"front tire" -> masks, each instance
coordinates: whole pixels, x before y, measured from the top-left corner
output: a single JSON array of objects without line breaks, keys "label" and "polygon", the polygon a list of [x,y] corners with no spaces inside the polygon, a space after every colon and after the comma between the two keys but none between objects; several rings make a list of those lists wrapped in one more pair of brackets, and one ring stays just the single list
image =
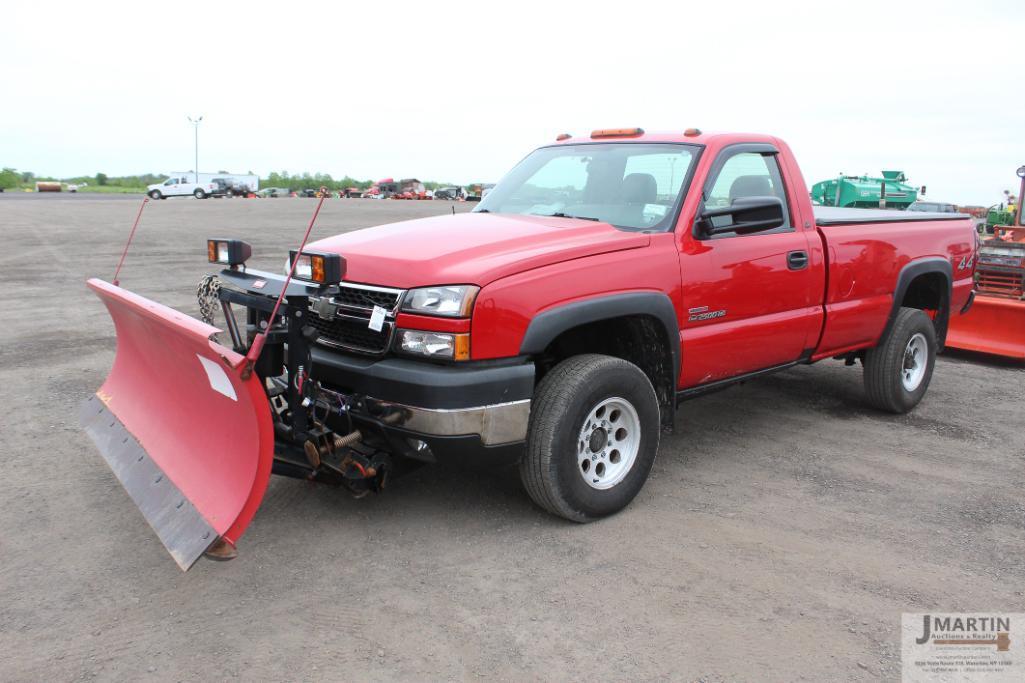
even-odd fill
[{"label": "front tire", "polygon": [[922,400],[930,382],[934,367],[937,349],[936,334],[932,320],[922,310],[904,307],[899,310],[893,325],[885,338],[881,339],[877,346],[867,351],[864,362],[864,382],[869,403],[880,410],[900,414],[909,412]]},{"label": "front tire", "polygon": [[521,479],[528,494],[541,508],[575,522],[587,522],[616,513],[630,503],[645,483],[657,452],[660,435],[659,403],[650,380],[636,365],[615,357],[593,354],[572,357],[560,363],[543,378],[537,387],[531,411],[526,453],[520,465]]},{"label": "front tire", "polygon": [[149,193],[149,197],[154,200],[157,200],[162,199],[162,193],[158,190],[154,190],[150,192]]}]

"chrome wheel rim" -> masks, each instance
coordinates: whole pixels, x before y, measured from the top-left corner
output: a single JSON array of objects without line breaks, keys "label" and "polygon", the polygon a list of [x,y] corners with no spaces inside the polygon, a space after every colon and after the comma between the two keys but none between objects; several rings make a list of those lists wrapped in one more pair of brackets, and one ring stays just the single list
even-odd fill
[{"label": "chrome wheel rim", "polygon": [[912,336],[907,345],[904,354],[901,371],[901,378],[904,389],[910,392],[915,391],[921,383],[924,377],[928,359],[928,347],[925,337],[921,332]]},{"label": "chrome wheel rim", "polygon": [[587,485],[597,490],[607,490],[622,482],[632,468],[638,454],[641,436],[639,415],[630,402],[620,397],[613,397],[601,401],[587,413],[577,439],[577,470]]}]

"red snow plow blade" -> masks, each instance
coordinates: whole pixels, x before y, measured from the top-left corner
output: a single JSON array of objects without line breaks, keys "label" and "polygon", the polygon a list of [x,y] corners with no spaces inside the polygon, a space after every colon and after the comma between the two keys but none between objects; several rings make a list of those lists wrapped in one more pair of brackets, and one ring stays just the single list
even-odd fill
[{"label": "red snow plow blade", "polygon": [[263,386],[255,372],[243,380],[244,356],[211,340],[217,328],[101,280],[89,279],[88,284],[104,302],[114,322],[117,335],[117,353],[111,372],[102,387],[81,406],[82,424],[113,471],[179,566],[185,571],[219,538],[234,545],[250,522],[264,494],[272,468],[274,439],[270,408]]},{"label": "red snow plow blade", "polygon": [[1002,356],[1025,361],[1025,301],[979,294],[975,299],[971,308],[966,314],[953,317],[950,322],[945,346],[954,348]]}]

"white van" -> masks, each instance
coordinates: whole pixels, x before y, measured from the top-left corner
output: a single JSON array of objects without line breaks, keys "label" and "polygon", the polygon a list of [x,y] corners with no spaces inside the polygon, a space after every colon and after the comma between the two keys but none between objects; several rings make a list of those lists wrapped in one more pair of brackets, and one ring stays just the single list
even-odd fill
[{"label": "white van", "polygon": [[153,199],[163,199],[174,196],[193,196],[198,199],[204,199],[214,194],[216,187],[215,183],[194,183],[189,176],[179,175],[168,179],[163,182],[147,186],[147,194]]}]

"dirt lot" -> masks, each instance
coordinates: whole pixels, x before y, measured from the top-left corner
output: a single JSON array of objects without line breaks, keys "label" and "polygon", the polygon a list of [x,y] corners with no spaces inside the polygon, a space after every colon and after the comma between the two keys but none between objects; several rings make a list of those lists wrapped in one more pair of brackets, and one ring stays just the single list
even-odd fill
[{"label": "dirt lot", "polygon": [[[458,679],[892,680],[900,675],[899,622],[903,611],[1024,611],[1025,372],[967,357],[941,358],[926,401],[908,417],[885,416],[864,406],[860,370],[832,362],[791,370],[683,405],[676,433],[665,438],[649,483],[628,510],[600,523],[581,527],[544,514],[521,491],[515,472],[467,472],[433,467],[396,481],[384,495],[355,500],[339,491],[273,477],[265,501],[231,563],[200,562],[186,575],[171,560],[76,422],[78,404],[101,384],[114,356],[113,328],[102,306],[82,284],[86,276],[110,277],[137,206],[134,200],[84,196],[28,199],[0,195],[0,306],[0,366],[3,450],[0,460],[0,680],[149,679],[405,680]],[[308,219],[314,200],[198,201],[189,199],[150,203],[121,283],[195,315],[194,285],[206,271],[204,237],[244,236],[255,246],[252,266],[278,270]],[[333,200],[326,204],[315,236],[452,210],[448,203]]]}]

